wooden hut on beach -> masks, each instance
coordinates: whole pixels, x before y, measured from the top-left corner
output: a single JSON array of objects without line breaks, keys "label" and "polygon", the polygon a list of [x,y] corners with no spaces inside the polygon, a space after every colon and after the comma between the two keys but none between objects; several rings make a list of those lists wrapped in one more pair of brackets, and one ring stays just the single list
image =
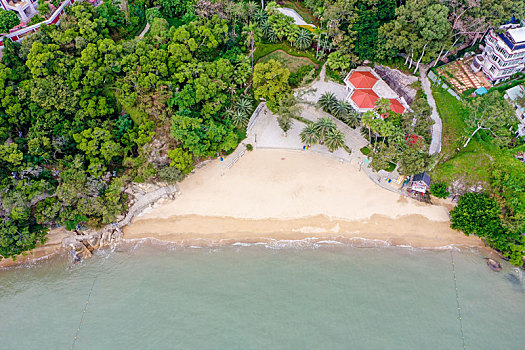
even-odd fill
[{"label": "wooden hut on beach", "polygon": [[424,194],[429,191],[430,187],[431,178],[429,177],[431,176],[424,172],[412,176],[412,177],[408,185],[409,190],[413,192],[417,192],[423,194]]}]

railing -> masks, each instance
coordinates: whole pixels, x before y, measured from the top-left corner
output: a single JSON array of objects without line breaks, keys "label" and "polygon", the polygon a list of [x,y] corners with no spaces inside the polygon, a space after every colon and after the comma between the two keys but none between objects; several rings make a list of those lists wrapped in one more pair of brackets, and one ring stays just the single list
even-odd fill
[{"label": "railing", "polygon": [[38,31],[43,24],[47,25],[52,24],[56,24],[58,23],[63,12],[66,6],[72,5],[76,2],[85,0],[65,0],[61,5],[53,14],[50,18],[46,20],[28,27],[23,28],[13,32],[7,34],[3,34],[0,38],[0,48],[4,47],[3,41],[6,37],[13,41],[17,42],[22,40],[25,35]]}]

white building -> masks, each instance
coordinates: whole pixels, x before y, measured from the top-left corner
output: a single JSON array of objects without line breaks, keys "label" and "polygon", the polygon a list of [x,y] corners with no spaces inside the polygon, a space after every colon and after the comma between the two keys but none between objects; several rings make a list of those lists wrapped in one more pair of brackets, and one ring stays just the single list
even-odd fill
[{"label": "white building", "polygon": [[497,83],[508,78],[512,75],[523,70],[525,66],[525,27],[518,27],[514,24],[505,26],[506,31],[502,33],[496,33],[493,29],[485,36],[485,47],[483,53],[475,56],[471,64],[471,68],[475,73],[482,70],[492,83]]},{"label": "white building", "polygon": [[525,95],[525,88],[521,84],[510,89],[506,90],[504,97],[514,106],[516,116],[520,122],[520,124],[518,128],[518,132],[519,136],[525,136],[525,106],[519,105],[516,101]]},{"label": "white building", "polygon": [[38,5],[37,0],[34,1],[30,0],[0,0],[1,6],[4,10],[10,10],[16,12],[21,22],[28,22],[33,15],[37,13],[36,9]]}]

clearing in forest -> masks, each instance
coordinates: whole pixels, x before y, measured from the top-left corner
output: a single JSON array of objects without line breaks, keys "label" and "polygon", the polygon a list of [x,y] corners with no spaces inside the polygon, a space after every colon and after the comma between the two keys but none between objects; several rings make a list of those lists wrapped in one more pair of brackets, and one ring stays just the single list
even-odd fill
[{"label": "clearing in forest", "polygon": [[299,57],[293,56],[288,54],[282,50],[277,50],[261,58],[260,58],[258,62],[265,63],[272,59],[282,63],[282,65],[290,70],[290,72],[297,72],[300,67],[307,65],[313,65],[317,69],[318,66],[309,59],[305,57]]}]

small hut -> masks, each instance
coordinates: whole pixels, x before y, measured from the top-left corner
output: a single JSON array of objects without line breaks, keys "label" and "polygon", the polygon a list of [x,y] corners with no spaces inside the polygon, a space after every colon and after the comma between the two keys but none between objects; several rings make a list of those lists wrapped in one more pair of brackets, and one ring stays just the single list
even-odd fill
[{"label": "small hut", "polygon": [[430,184],[431,180],[430,175],[429,175],[425,172],[424,172],[412,176],[412,178],[408,186],[411,191],[418,192],[422,194],[425,194],[430,188]]}]

